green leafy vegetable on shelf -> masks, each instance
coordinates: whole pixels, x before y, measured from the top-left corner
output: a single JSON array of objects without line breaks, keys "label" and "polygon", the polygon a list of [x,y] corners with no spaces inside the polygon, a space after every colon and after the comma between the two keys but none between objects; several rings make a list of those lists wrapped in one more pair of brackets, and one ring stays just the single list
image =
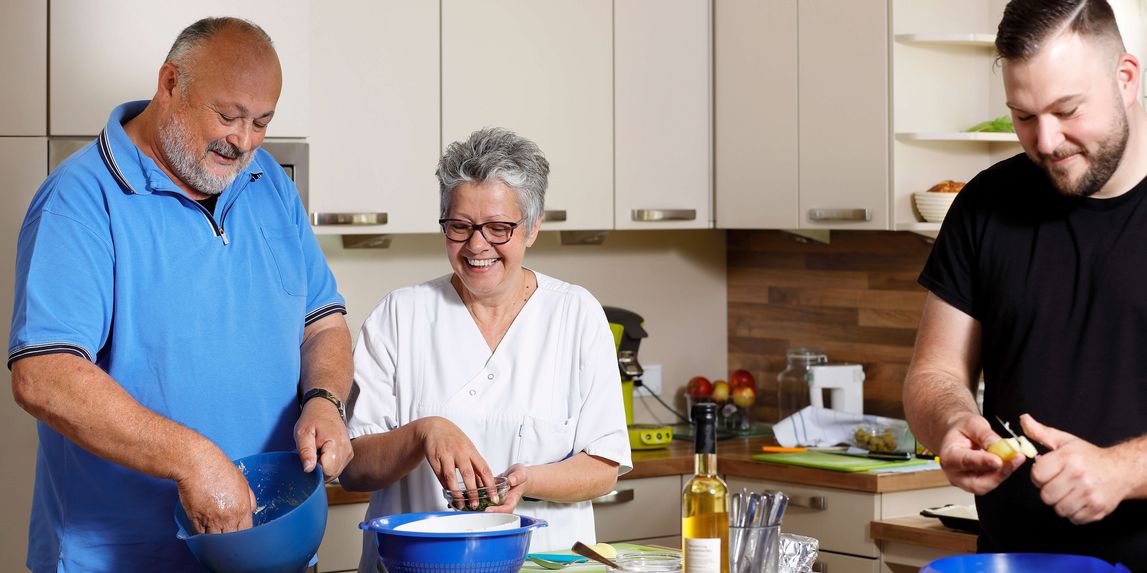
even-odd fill
[{"label": "green leafy vegetable on shelf", "polygon": [[1005,114],[997,118],[979,123],[967,129],[966,132],[995,132],[1014,133],[1014,128],[1010,114]]}]

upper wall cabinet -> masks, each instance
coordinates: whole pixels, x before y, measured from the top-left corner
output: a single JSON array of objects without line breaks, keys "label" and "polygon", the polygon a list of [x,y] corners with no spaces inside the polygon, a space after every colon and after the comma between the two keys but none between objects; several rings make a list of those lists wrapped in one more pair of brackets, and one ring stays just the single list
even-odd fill
[{"label": "upper wall cabinet", "polygon": [[102,129],[112,108],[126,101],[149,99],[156,93],[159,69],[179,32],[200,18],[219,15],[230,15],[249,19],[262,27],[274,41],[283,69],[283,87],[275,117],[268,131],[270,137],[302,137],[308,135],[308,100],[310,76],[309,21],[312,3],[305,0],[252,0],[241,2],[206,0],[194,2],[155,2],[144,0],[51,0],[49,38],[50,52],[50,135],[95,135]]},{"label": "upper wall cabinet", "polygon": [[0,60],[0,77],[5,78],[0,87],[0,136],[42,136],[47,134],[47,0],[23,0],[5,3],[3,16],[0,20],[0,53],[6,56]]},{"label": "upper wall cabinet", "polygon": [[615,0],[614,7],[615,141],[615,229],[685,228],[711,228],[711,154],[711,4],[705,0]]},{"label": "upper wall cabinet", "polygon": [[888,228],[889,178],[888,131],[888,0],[775,0],[764,2],[734,0],[716,3],[716,143],[718,227],[731,228],[882,229]]},{"label": "upper wall cabinet", "polygon": [[434,172],[440,154],[439,3],[422,0],[326,0],[314,3],[311,17],[312,79],[310,95],[310,211],[319,233],[408,233],[437,231],[439,196]]},{"label": "upper wall cabinet", "polygon": [[614,228],[613,63],[612,1],[608,0],[487,0],[442,0],[442,133],[444,146],[468,136],[472,131],[489,126],[505,127],[539,144],[551,166],[544,228],[548,230],[585,230]]}]

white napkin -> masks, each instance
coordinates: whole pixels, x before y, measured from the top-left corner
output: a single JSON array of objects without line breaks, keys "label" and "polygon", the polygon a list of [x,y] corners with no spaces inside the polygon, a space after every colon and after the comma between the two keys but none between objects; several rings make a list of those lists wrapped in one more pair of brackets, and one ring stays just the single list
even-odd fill
[{"label": "white napkin", "polygon": [[912,451],[914,444],[906,421],[887,417],[851,413],[813,406],[808,406],[798,412],[779,421],[772,427],[776,441],[783,447],[828,447],[846,444],[856,446],[855,432],[858,426],[876,426],[892,429],[897,438],[898,449],[902,451]]}]

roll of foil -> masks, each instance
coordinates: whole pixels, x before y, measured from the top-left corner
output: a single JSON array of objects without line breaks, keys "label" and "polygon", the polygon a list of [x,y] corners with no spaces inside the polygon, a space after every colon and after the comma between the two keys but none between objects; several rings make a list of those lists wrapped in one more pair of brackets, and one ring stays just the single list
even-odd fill
[{"label": "roll of foil", "polygon": [[780,559],[779,557],[778,573],[811,573],[813,565],[817,558],[819,541],[815,538],[792,534],[782,533],[780,537],[779,548]]}]

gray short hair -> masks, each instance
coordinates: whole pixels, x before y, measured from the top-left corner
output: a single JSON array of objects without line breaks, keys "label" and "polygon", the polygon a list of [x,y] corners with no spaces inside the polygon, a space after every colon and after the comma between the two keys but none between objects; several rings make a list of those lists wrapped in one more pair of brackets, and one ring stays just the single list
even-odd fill
[{"label": "gray short hair", "polygon": [[273,43],[269,35],[258,25],[248,20],[234,17],[207,17],[197,21],[180,32],[165,58],[165,63],[171,63],[175,65],[178,73],[180,94],[186,97],[186,91],[191,79],[190,73],[192,68],[194,52],[205,42],[224,30],[233,28],[252,37],[257,40],[265,43],[266,47],[273,50]]},{"label": "gray short hair", "polygon": [[500,128],[484,128],[471,134],[467,139],[450,144],[441,158],[436,171],[440,186],[441,217],[445,218],[451,206],[453,192],[458,185],[466,182],[482,184],[496,179],[516,191],[525,229],[530,232],[543,212],[545,192],[548,184],[549,164],[539,147],[533,142],[506,129]]}]

